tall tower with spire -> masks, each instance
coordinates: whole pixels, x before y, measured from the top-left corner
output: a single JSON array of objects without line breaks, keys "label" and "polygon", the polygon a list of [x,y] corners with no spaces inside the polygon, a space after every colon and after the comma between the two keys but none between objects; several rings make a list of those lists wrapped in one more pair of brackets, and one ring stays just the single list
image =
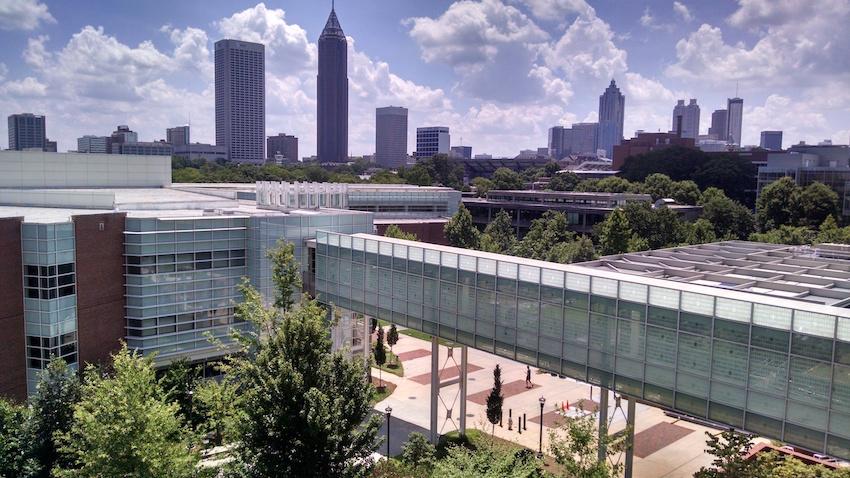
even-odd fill
[{"label": "tall tower with spire", "polygon": [[605,150],[606,157],[613,158],[613,146],[620,144],[623,138],[624,116],[624,109],[625,97],[621,93],[614,80],[612,79],[610,85],[599,98],[598,127],[598,135],[597,148]]},{"label": "tall tower with spire", "polygon": [[332,9],[318,41],[318,52],[319,60],[317,82],[317,155],[320,162],[346,162],[348,158],[348,89],[347,66],[347,41],[332,4]]}]

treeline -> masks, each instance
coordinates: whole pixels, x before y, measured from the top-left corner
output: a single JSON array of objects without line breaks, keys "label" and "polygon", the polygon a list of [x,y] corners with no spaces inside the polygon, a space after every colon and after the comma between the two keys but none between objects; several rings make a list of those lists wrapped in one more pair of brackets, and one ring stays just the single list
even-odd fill
[{"label": "treeline", "polygon": [[626,158],[624,165],[620,169],[620,176],[630,181],[643,181],[649,176],[655,173],[661,173],[675,181],[692,180],[700,189],[717,188],[723,190],[730,198],[750,206],[753,206],[755,181],[757,173],[757,167],[749,161],[731,153],[718,155],[704,152],[698,149],[675,146]]}]

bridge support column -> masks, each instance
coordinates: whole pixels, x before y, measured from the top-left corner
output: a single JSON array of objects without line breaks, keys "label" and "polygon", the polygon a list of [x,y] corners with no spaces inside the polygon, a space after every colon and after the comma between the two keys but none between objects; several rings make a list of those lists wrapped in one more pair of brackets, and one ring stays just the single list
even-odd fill
[{"label": "bridge support column", "polygon": [[608,399],[609,391],[604,387],[600,387],[600,394],[598,414],[598,436],[599,440],[598,453],[598,462],[604,462],[607,458],[608,425]]},{"label": "bridge support column", "polygon": [[461,349],[461,358],[460,381],[459,385],[460,405],[459,430],[460,435],[466,435],[466,413],[467,391],[468,361],[468,347],[464,344]]},{"label": "bridge support column", "polygon": [[432,336],[431,343],[431,363],[430,418],[430,440],[432,444],[436,445],[439,439],[438,424],[438,413],[440,382],[439,340],[437,336]]},{"label": "bridge support column", "polygon": [[[449,421],[462,434],[466,434],[466,409],[468,362],[468,346],[448,347],[445,357],[441,359],[439,352],[439,339],[434,335],[431,345],[431,360],[430,425],[430,439],[433,444],[437,444],[442,430]],[[442,389],[458,384],[458,391],[450,396],[441,395]],[[443,379],[440,374],[444,369],[451,372],[457,372],[456,377]],[[460,359],[458,362],[456,351],[459,347],[460,351]],[[455,420],[459,410],[459,421]]]},{"label": "bridge support column", "polygon": [[626,426],[627,440],[626,444],[625,457],[624,478],[632,478],[633,474],[634,443],[635,427],[635,421],[636,407],[635,398],[631,397],[627,397],[628,403],[627,409]]}]

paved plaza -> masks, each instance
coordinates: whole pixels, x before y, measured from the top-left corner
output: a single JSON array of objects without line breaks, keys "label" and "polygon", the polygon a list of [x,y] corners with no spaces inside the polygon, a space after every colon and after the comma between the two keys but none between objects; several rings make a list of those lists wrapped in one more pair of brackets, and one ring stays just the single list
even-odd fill
[{"label": "paved plaza", "polygon": [[[544,411],[544,451],[548,445],[548,430],[557,426],[561,418],[555,410],[555,404],[569,403],[573,411],[581,401],[583,410],[597,412],[600,389],[568,378],[559,378],[532,368],[532,390],[525,387],[526,365],[469,347],[468,362],[467,427],[491,432],[492,428],[486,418],[486,398],[493,385],[493,370],[498,363],[502,368],[504,415],[502,426],[495,426],[495,435],[535,450],[538,448],[540,415],[539,399],[542,395],[546,400]],[[705,453],[705,432],[718,430],[668,416],[661,410],[638,403],[636,407],[634,477],[690,478],[700,467],[711,463],[711,456]],[[416,431],[428,436],[430,424],[430,377],[431,365],[430,342],[400,334],[400,339],[393,349],[404,363],[405,378],[384,372],[383,379],[397,385],[395,392],[374,407],[382,413],[388,405],[392,407],[391,439],[391,454],[398,454],[409,432]],[[457,429],[460,409],[458,385],[445,387],[441,392],[440,433],[446,433]],[[459,348],[450,359],[444,346],[440,346],[441,377],[445,380],[459,375],[455,363],[460,364]],[[609,394],[609,416],[613,416],[612,433],[625,428],[626,400],[618,410],[614,394]],[[519,433],[518,420],[525,413],[528,427]],[[513,417],[512,430],[508,430],[508,411]],[[445,408],[453,410],[450,419]],[[379,451],[383,454],[386,449],[384,444]]]}]

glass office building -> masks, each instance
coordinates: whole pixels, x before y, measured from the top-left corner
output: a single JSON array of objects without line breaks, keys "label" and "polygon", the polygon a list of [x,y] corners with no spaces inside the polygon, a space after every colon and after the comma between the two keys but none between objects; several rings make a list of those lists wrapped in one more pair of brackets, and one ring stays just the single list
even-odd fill
[{"label": "glass office building", "polygon": [[34,392],[41,370],[45,369],[52,357],[61,357],[73,367],[77,368],[77,331],[74,227],[72,223],[50,224],[25,223],[21,225],[21,244],[23,263],[23,297],[26,340],[27,388],[30,393]]},{"label": "glass office building", "polygon": [[314,268],[316,293],[322,302],[406,326],[632,396],[651,405],[710,420],[834,456],[850,458],[850,312],[845,307],[850,295],[850,261],[819,256],[817,251],[737,241],[606,258],[591,263],[566,265],[361,234],[351,235],[321,233],[317,236]]}]

